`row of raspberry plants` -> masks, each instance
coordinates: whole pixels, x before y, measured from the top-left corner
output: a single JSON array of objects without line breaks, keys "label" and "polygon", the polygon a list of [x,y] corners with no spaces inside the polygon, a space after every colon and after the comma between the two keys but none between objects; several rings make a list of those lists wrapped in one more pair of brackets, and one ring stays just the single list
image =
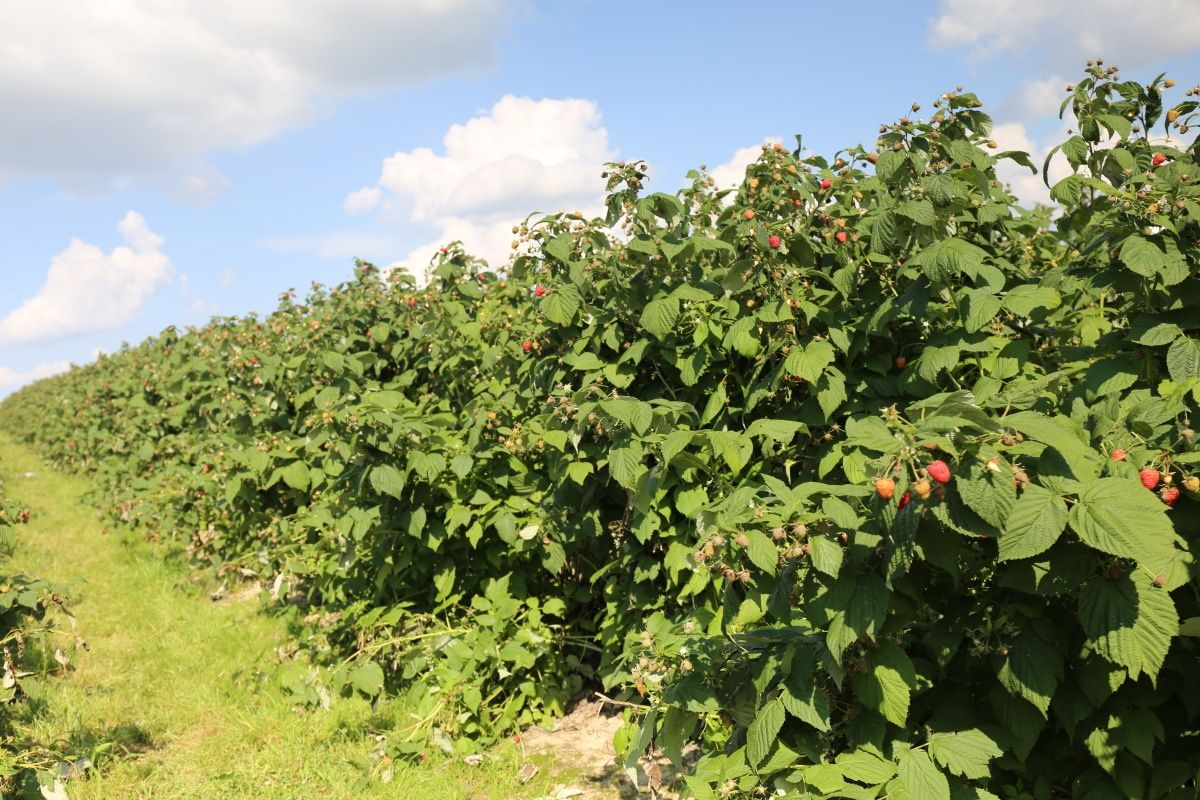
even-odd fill
[{"label": "row of raspberry plants", "polygon": [[1192,92],[1168,109],[1169,79],[1138,84],[1095,62],[1065,100],[1079,130],[1053,152],[1073,169],[1050,189],[1058,208],[1022,211],[994,171],[1002,159],[1037,170],[1024,152],[998,152],[979,99],[959,90],[939,97],[930,116],[882,126],[873,147],[853,147],[828,159],[768,146],[736,192],[718,192],[702,172],[679,194],[645,194],[643,164],[610,164],[606,217],[539,216],[514,230],[514,260],[499,273],[452,245],[435,259],[426,287],[362,264],[351,282],[282,299],[277,311],[162,335],[20,392],[3,405],[2,420],[63,467],[93,472],[116,519],[173,539],[197,564],[266,581],[276,602],[307,622],[306,643],[332,665],[325,684],[297,672],[296,693],[319,701],[329,690],[403,693],[417,712],[412,729],[392,736],[395,750],[462,749],[560,710],[570,696],[594,680],[648,704],[623,736],[631,757],[653,745],[678,760],[692,738],[705,753],[686,783],[696,796],[754,796],[760,788],[825,797],[1182,796],[1195,785],[1200,689],[1192,643],[1200,610],[1191,556],[1200,528],[1193,419],[1200,394],[1197,145],[1185,139],[1197,108]]}]

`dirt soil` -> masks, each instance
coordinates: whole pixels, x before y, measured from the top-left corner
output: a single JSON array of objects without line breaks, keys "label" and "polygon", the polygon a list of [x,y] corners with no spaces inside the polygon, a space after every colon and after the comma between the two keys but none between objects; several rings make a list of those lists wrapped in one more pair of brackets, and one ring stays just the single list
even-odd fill
[{"label": "dirt soil", "polygon": [[577,703],[567,715],[560,719],[553,729],[531,728],[522,735],[522,743],[528,752],[552,756],[557,767],[579,773],[581,778],[573,784],[563,784],[541,800],[614,800],[618,798],[642,798],[654,800],[675,797],[667,789],[674,775],[668,759],[643,757],[637,765],[636,780],[621,765],[613,745],[614,735],[623,723],[619,709],[600,700],[585,698]]}]

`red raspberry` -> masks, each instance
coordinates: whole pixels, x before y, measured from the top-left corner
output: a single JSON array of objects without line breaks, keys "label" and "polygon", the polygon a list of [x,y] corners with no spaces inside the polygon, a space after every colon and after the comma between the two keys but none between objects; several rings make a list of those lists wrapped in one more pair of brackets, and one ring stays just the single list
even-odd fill
[{"label": "red raspberry", "polygon": [[534,295],[540,298],[545,296],[547,290],[544,286],[538,285],[534,287]]},{"label": "red raspberry", "polygon": [[768,237],[768,242],[769,246],[773,249],[778,249],[781,245],[781,238],[777,235],[773,234]]},{"label": "red raspberry", "polygon": [[1161,497],[1164,503],[1170,507],[1173,507],[1177,501],[1180,495],[1180,490],[1174,486],[1168,486],[1162,490]]},{"label": "red raspberry", "polygon": [[529,352],[533,349],[533,344],[531,341],[527,340],[522,342],[522,348],[524,352]]},{"label": "red raspberry", "polygon": [[1166,160],[1165,154],[1160,153],[1155,153],[1152,157],[1152,164],[1155,166],[1159,166],[1163,164]]},{"label": "red raspberry", "polygon": [[911,501],[912,496],[910,491],[905,491],[901,497],[898,502],[898,509],[903,510]]},{"label": "red raspberry", "polygon": [[830,189],[832,186],[832,180],[828,178],[823,178],[820,182],[820,189],[823,191]]},{"label": "red raspberry", "polygon": [[846,232],[842,230],[838,230],[835,235],[835,239],[840,243],[846,243],[848,236]]},{"label": "red raspberry", "polygon": [[1143,469],[1139,473],[1139,477],[1143,486],[1149,490],[1155,489],[1160,480],[1160,473],[1155,469],[1148,467]]},{"label": "red raspberry", "polygon": [[418,301],[414,298],[409,298],[408,305],[410,308],[414,308],[418,305]]},{"label": "red raspberry", "polygon": [[943,460],[935,460],[928,465],[927,470],[930,477],[942,484],[946,484],[952,479],[952,474],[948,465]]},{"label": "red raspberry", "polygon": [[1117,461],[1125,461],[1127,453],[1123,448],[1118,448],[1113,450],[1110,456],[1112,460]]}]

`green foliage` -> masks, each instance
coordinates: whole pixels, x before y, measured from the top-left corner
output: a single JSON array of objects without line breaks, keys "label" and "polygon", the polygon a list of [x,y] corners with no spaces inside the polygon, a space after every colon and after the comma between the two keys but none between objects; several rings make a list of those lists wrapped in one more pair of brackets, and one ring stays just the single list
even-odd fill
[{"label": "green foliage", "polygon": [[[56,629],[55,617],[67,614],[65,592],[53,584],[25,572],[0,572],[0,791],[9,796],[23,786],[36,786],[39,781],[49,780],[55,756],[43,747],[14,737],[11,712],[14,705],[41,694],[42,681],[52,671],[57,671],[69,665],[74,649],[72,639]],[[0,481],[0,558],[8,558],[18,531],[29,519],[30,511],[11,502]]]},{"label": "green foliage", "polygon": [[[999,158],[1031,167],[1025,153],[989,153],[991,122],[971,93],[942,95],[931,119],[884,125],[874,149],[850,148],[831,161],[767,146],[737,192],[716,192],[702,172],[679,195],[643,194],[644,164],[610,164],[606,219],[557,214],[529,220],[516,231],[516,257],[500,276],[452,246],[435,259],[425,289],[361,264],[353,282],[283,300],[277,312],[161,336],[20,392],[4,404],[3,419],[59,464],[99,476],[117,519],[175,533],[195,562],[264,579],[278,604],[314,606],[305,640],[328,657],[329,683],[337,692],[405,692],[425,716],[391,744],[402,754],[433,744],[455,752],[556,711],[587,680],[648,700],[637,731],[621,736],[634,752],[657,743],[676,760],[693,737],[704,754],[685,784],[698,797],[756,796],[760,786],[817,797],[1182,797],[1195,790],[1200,689],[1191,640],[1200,611],[1192,556],[1200,530],[1192,421],[1200,396],[1198,147],[1153,143],[1147,134],[1163,115],[1162,78],[1142,87],[1094,64],[1068,99],[1080,133],[1058,149],[1075,171],[1050,192],[1061,208],[1022,211],[994,173]],[[1188,99],[1165,116],[1182,137],[1197,105]],[[1136,474],[1148,466],[1163,475],[1162,495],[1145,489]],[[934,458],[951,465],[945,485],[924,471]],[[872,489],[885,476],[896,484],[889,500]]]}]

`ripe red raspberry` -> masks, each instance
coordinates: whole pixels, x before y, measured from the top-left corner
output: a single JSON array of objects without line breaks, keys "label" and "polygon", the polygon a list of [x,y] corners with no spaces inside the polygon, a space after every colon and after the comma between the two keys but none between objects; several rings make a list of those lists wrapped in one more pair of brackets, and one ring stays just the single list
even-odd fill
[{"label": "ripe red raspberry", "polygon": [[440,249],[440,253],[444,255],[448,254],[449,251],[447,247],[441,247]]},{"label": "ripe red raspberry", "polygon": [[835,239],[840,243],[846,243],[848,236],[845,231],[840,230],[835,233]]},{"label": "ripe red raspberry", "polygon": [[778,249],[781,245],[781,238],[777,235],[773,234],[768,237],[768,242],[769,246],[773,249]]},{"label": "ripe red raspberry", "polygon": [[1155,469],[1148,467],[1143,469],[1139,473],[1139,477],[1143,486],[1149,490],[1155,489],[1160,480],[1160,473]]},{"label": "ripe red raspberry", "polygon": [[1160,153],[1155,153],[1152,157],[1152,164],[1155,166],[1159,166],[1163,164],[1166,160],[1165,154]]},{"label": "ripe red raspberry", "polygon": [[1111,459],[1115,461],[1125,461],[1127,454],[1125,450],[1121,448],[1117,448],[1112,451],[1111,455]]},{"label": "ripe red raspberry", "polygon": [[522,342],[522,348],[524,352],[529,352],[533,349],[533,344],[530,340],[526,340]]},{"label": "ripe red raspberry", "polygon": [[944,484],[948,483],[952,479],[952,474],[948,465],[943,460],[935,460],[928,465],[927,469],[928,475],[939,483]]},{"label": "ripe red raspberry", "polygon": [[1170,507],[1173,507],[1176,503],[1181,493],[1178,487],[1172,486],[1168,486],[1163,489],[1161,493],[1161,497],[1164,503]]},{"label": "ripe red raspberry", "polygon": [[414,308],[418,305],[418,301],[414,298],[409,298],[408,305],[410,308]]},{"label": "ripe red raspberry", "polygon": [[911,501],[912,496],[910,491],[905,491],[901,497],[898,502],[898,509],[903,510]]},{"label": "ripe red raspberry", "polygon": [[828,178],[823,178],[820,182],[820,189],[823,191],[830,189],[832,186],[832,180]]},{"label": "ripe red raspberry", "polygon": [[752,209],[746,209],[744,212],[744,218],[749,221],[755,219],[755,211]]},{"label": "ripe red raspberry", "polygon": [[890,478],[883,477],[876,480],[874,485],[877,495],[884,500],[890,500],[894,495],[895,485],[895,481]]},{"label": "ripe red raspberry", "polygon": [[538,285],[534,287],[534,295],[540,298],[545,296],[547,290],[543,285]]}]

